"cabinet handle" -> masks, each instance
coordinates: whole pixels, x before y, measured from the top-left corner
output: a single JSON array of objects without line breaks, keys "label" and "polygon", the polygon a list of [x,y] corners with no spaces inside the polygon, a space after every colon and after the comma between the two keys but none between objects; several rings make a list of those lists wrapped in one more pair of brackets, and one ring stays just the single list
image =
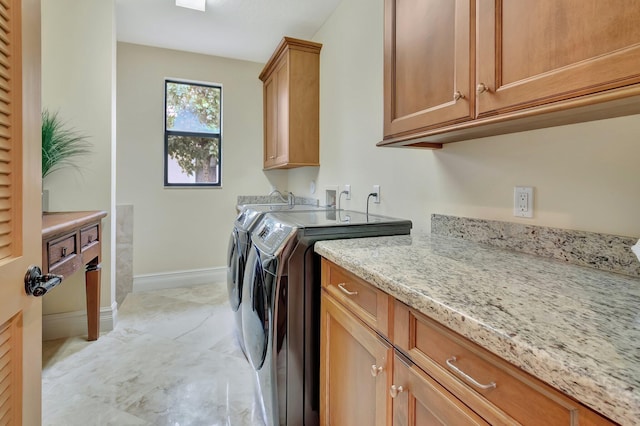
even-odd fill
[{"label": "cabinet handle", "polygon": [[356,291],[350,291],[344,286],[347,284],[343,283],[339,283],[338,286],[344,293],[350,296],[353,296],[358,294],[358,292]]},{"label": "cabinet handle", "polygon": [[482,384],[480,383],[453,364],[458,359],[454,356],[446,360],[447,366],[453,371],[459,375],[468,382],[477,387],[484,390],[496,388],[496,383],[492,381],[488,384]]},{"label": "cabinet handle", "polygon": [[269,159],[274,159],[277,157],[274,156],[270,156]]},{"label": "cabinet handle", "polygon": [[371,374],[373,377],[377,377],[383,370],[383,368],[382,366],[378,366],[374,364],[374,365],[371,366]]},{"label": "cabinet handle", "polygon": [[67,249],[66,247],[62,247],[61,250],[61,257],[66,257],[67,253]]},{"label": "cabinet handle", "polygon": [[453,95],[454,102],[464,98],[464,95],[459,91],[455,91]]},{"label": "cabinet handle", "polygon": [[395,398],[399,395],[398,394],[403,392],[404,390],[403,386],[401,384],[400,386],[392,385],[389,392],[391,397],[394,398]]},{"label": "cabinet handle", "polygon": [[479,83],[476,88],[476,90],[477,94],[481,94],[485,92],[488,92],[489,90],[488,86],[487,86],[483,83]]}]

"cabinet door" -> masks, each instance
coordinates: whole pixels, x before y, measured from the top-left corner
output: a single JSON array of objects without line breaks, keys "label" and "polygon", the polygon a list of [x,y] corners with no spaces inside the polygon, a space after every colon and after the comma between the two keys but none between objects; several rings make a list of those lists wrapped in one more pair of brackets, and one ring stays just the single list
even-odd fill
[{"label": "cabinet door", "polygon": [[471,40],[475,0],[385,0],[384,90],[385,106],[384,134],[386,138],[393,135],[408,134],[416,130],[437,127],[445,123],[453,123],[472,119],[474,97],[469,93],[473,86],[473,48]]},{"label": "cabinet door", "polygon": [[387,417],[389,400],[387,395],[391,350],[389,345],[330,296],[323,291],[321,302],[321,355],[320,378],[321,385],[320,402],[320,424],[333,426],[372,425],[382,426],[387,424]]},{"label": "cabinet door", "polygon": [[288,159],[289,124],[288,120],[289,114],[288,60],[285,55],[280,62],[270,78],[264,84],[264,97],[265,119],[264,127],[265,135],[264,158],[264,167],[267,168],[286,163]]},{"label": "cabinet door", "polygon": [[273,74],[264,84],[264,134],[264,167],[266,168],[272,166],[275,162],[277,154],[277,133],[278,129],[277,114],[277,80]]},{"label": "cabinet door", "polygon": [[603,1],[599,0],[548,0],[522,1],[478,0],[477,17],[477,55],[478,85],[483,85],[489,90],[478,94],[477,101],[478,116],[507,112],[591,94],[640,82],[640,2],[636,0]]},{"label": "cabinet door", "polygon": [[283,164],[289,161],[289,148],[290,136],[289,131],[290,127],[290,99],[289,95],[290,91],[289,70],[289,61],[288,56],[285,56],[275,72],[275,77],[277,80],[277,132],[276,153],[275,164]]},{"label": "cabinet door", "polygon": [[421,370],[396,354],[394,362],[393,384],[390,388],[390,393],[393,399],[393,426],[468,425],[484,425],[488,424],[436,382]]}]

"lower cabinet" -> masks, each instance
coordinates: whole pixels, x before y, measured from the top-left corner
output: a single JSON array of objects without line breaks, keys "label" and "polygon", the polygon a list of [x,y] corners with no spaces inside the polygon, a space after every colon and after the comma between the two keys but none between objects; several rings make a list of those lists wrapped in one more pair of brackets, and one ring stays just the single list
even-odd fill
[{"label": "lower cabinet", "polygon": [[579,426],[612,425],[611,421],[467,339],[402,303],[363,280],[329,261],[322,259],[320,402],[320,423],[327,426],[366,425],[420,426],[425,425],[555,425]]},{"label": "lower cabinet", "polygon": [[333,426],[370,425],[382,426],[387,424],[387,417],[390,412],[387,393],[392,352],[390,345],[327,294],[323,291],[321,303],[321,351],[320,380],[321,384],[320,403],[320,424]]},{"label": "lower cabinet", "polygon": [[425,425],[484,425],[488,424],[400,353],[394,351],[390,344],[351,313],[327,292],[323,291],[321,301],[321,398],[320,424],[333,426],[368,425],[382,426],[387,424],[420,426]]}]

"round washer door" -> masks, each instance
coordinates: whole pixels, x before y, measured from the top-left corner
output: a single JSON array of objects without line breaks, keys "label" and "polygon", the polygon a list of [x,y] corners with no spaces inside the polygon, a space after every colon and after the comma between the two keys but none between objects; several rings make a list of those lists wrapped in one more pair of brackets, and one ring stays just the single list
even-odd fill
[{"label": "round washer door", "polygon": [[233,311],[237,311],[240,305],[241,291],[239,279],[239,242],[237,229],[234,228],[231,234],[229,241],[228,250],[227,283],[229,299],[230,304]]},{"label": "round washer door", "polygon": [[272,312],[269,303],[269,294],[267,286],[270,280],[265,281],[265,276],[270,277],[269,272],[264,270],[260,251],[254,246],[247,259],[247,268],[245,272],[242,298],[243,302],[241,306],[242,312],[242,325],[245,342],[246,354],[255,370],[261,369],[265,361],[269,339],[269,327],[272,316]]}]

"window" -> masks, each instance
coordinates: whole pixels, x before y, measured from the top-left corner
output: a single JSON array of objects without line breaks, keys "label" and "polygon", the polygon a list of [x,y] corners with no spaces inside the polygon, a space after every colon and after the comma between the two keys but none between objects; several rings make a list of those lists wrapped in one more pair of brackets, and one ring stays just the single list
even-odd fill
[{"label": "window", "polygon": [[164,139],[165,155],[164,182],[165,186],[196,186],[217,187],[221,186],[221,106],[222,88],[218,85],[165,80],[165,135]]}]

